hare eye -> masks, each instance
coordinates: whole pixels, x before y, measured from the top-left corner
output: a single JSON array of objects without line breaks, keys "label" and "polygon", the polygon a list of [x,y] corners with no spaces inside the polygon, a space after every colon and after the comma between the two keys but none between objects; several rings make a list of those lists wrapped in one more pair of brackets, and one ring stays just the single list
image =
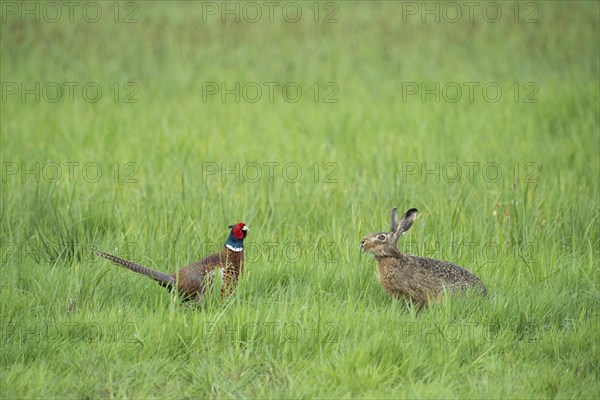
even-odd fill
[{"label": "hare eye", "polygon": [[386,236],[382,234],[378,235],[377,239],[381,241],[384,241],[386,238]]}]

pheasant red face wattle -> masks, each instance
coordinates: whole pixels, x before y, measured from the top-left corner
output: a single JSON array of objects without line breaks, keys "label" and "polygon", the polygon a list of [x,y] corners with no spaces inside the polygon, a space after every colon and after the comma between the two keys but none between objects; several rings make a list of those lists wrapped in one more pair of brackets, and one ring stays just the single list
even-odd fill
[{"label": "pheasant red face wattle", "polygon": [[232,233],[235,238],[236,239],[243,240],[246,236],[249,229],[243,222],[233,225],[229,226],[230,229],[232,229]]}]

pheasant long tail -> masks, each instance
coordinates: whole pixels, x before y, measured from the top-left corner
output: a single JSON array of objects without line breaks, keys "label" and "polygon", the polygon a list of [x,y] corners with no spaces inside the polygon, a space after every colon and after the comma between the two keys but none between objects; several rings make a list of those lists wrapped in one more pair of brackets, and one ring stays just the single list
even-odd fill
[{"label": "pheasant long tail", "polygon": [[163,286],[171,286],[175,285],[176,281],[173,277],[169,275],[132,262],[110,254],[98,251],[94,251],[96,255],[100,256],[109,260],[116,264],[131,270],[138,273],[145,275],[159,282]]}]

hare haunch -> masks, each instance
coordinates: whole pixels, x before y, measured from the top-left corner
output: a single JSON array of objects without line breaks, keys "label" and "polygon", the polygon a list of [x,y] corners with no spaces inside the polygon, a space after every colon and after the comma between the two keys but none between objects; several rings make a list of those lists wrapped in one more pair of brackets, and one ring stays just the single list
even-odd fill
[{"label": "hare haunch", "polygon": [[399,221],[396,207],[392,211],[390,232],[382,232],[372,233],[361,239],[361,246],[363,250],[374,255],[378,265],[378,274],[381,285],[386,292],[399,299],[404,298],[410,298],[420,308],[437,299],[442,299],[446,291],[462,292],[473,289],[483,295],[487,295],[487,291],[483,283],[477,276],[465,269],[450,262],[439,260],[403,254],[396,248],[399,237],[411,227],[418,213],[417,209],[413,208],[408,210]]}]

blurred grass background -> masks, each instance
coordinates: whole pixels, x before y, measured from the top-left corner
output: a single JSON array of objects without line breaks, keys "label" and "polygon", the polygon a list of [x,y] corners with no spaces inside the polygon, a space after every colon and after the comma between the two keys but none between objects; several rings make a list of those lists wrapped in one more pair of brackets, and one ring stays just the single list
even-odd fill
[{"label": "blurred grass background", "polygon": [[[472,23],[465,14],[456,24],[408,14],[406,6],[435,7],[435,3],[387,2],[320,2],[318,23],[314,22],[314,2],[297,3],[304,14],[298,23],[287,23],[278,7],[270,24],[265,7],[258,23],[225,21],[204,12],[216,2],[121,2],[116,23],[113,2],[100,2],[103,18],[91,24],[75,11],[73,23],[64,16],[56,24],[11,14],[8,3],[22,10],[23,3],[3,2],[0,46],[2,83],[1,130],[2,186],[0,220],[3,278],[0,283],[2,300],[1,395],[6,398],[57,397],[542,397],[593,398],[599,391],[599,208],[599,7],[597,2],[497,2],[503,13],[498,22],[488,22],[480,12],[489,2],[479,3]],[[399,245],[408,252],[449,259],[479,274],[492,293],[486,302],[456,299],[417,315],[383,293],[375,276],[375,260],[358,252],[358,240],[369,232],[387,229],[393,207],[420,209],[418,220]],[[200,258],[226,238],[228,225],[242,220],[249,225],[246,276],[233,300],[210,299],[202,310],[186,309],[155,283],[89,256],[92,245],[167,272]],[[272,103],[265,94],[255,103],[217,95],[202,99],[207,82],[221,84],[278,82]],[[78,82],[72,103],[65,94],[55,103],[7,93],[13,83],[31,88],[36,84]],[[459,83],[465,91],[458,103],[403,94],[406,83]],[[485,102],[480,88],[491,81],[504,90],[498,103]],[[284,101],[280,88],[292,81],[304,90],[298,103]],[[84,101],[80,88],[91,81],[104,90],[98,103]],[[254,182],[241,172],[250,162],[263,166],[261,179]],[[205,174],[212,165],[240,168],[240,175]],[[282,174],[284,165],[298,165],[303,175],[295,183]],[[503,175],[493,182],[481,169],[493,162]],[[467,100],[465,82],[478,82],[473,103]],[[136,104],[124,102],[134,83]],[[266,163],[278,163],[270,183]],[[452,175],[451,162],[461,166],[461,178]],[[334,86],[336,104],[323,101]],[[534,86],[536,103],[523,102]],[[472,179],[467,177],[469,163],[478,163]],[[38,176],[21,172],[41,165]],[[337,23],[322,22],[334,10]],[[133,11],[137,23],[122,22]],[[535,10],[536,23],[523,22]],[[320,91],[316,103],[312,86],[316,83]],[[514,99],[515,82],[520,89],[518,101]],[[120,87],[116,103],[112,85]],[[56,168],[62,176],[52,183]],[[514,5],[521,11],[515,23]]]}]

